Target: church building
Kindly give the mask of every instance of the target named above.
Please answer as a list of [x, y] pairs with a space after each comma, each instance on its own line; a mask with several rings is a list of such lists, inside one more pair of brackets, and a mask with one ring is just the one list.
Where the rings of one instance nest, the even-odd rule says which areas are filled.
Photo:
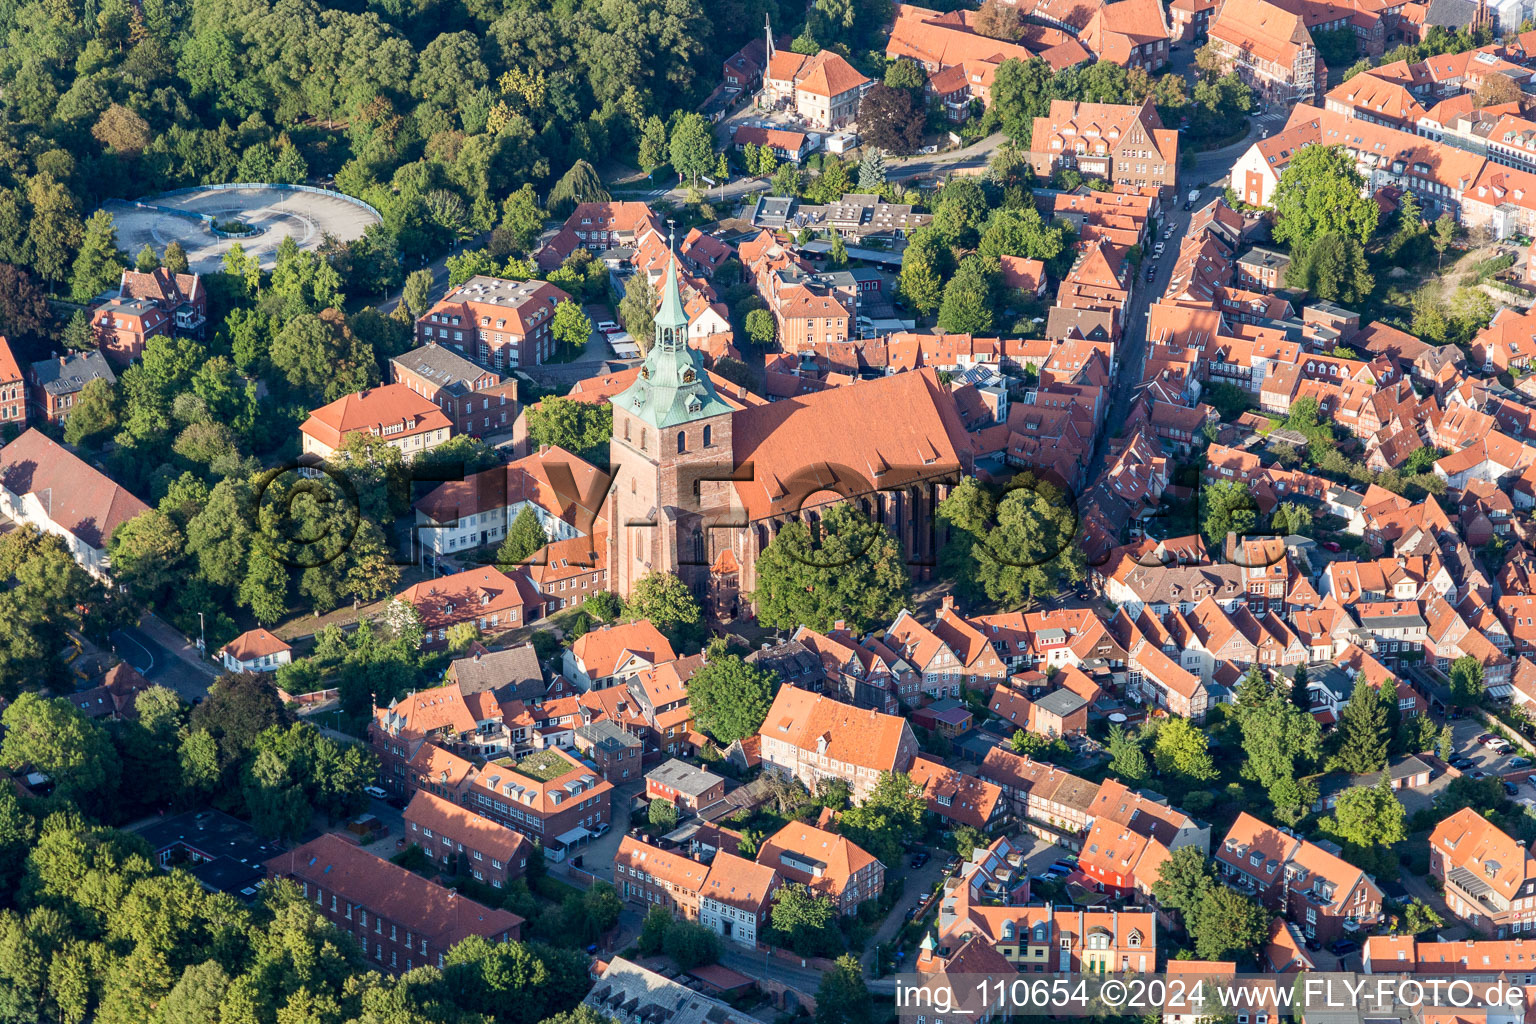
[[722, 398], [687, 339], [688, 324], [674, 262], [667, 268], [652, 346], [634, 383], [610, 399], [615, 413], [610, 447], [609, 561], [613, 591], [628, 598], [636, 581], [654, 570], [677, 573], [706, 605], [728, 618], [740, 608], [737, 595], [755, 588], [755, 560], [785, 523], [846, 499], [886, 525], [903, 545], [913, 576], [922, 578], [935, 555], [935, 514], [938, 503], [971, 467], [970, 445], [954, 401], [932, 370], [907, 372], [777, 402], [743, 407]]

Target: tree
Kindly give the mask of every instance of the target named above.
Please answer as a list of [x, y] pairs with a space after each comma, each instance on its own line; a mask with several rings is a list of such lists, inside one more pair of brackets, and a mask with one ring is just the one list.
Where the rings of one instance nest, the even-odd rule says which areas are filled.
[[1026, 23], [1021, 12], [1016, 6], [1000, 0], [984, 0], [974, 19], [974, 30], [977, 34], [1000, 40], [1019, 42], [1024, 36], [1026, 29]]
[[13, 770], [26, 766], [47, 774], [59, 794], [85, 808], [102, 809], [109, 808], [119, 775], [118, 755], [105, 731], [65, 698], [45, 698], [31, 691], [22, 691], [0, 717], [6, 732], [0, 744], [0, 761]]
[[1356, 674], [1353, 692], [1341, 712], [1338, 734], [1339, 746], [1331, 765], [1334, 769], [1356, 774], [1382, 771], [1387, 765], [1387, 748], [1389, 737], [1385, 710], [1377, 692], [1366, 680], [1363, 672]]
[[1307, 714], [1311, 712], [1312, 702], [1305, 663], [1297, 665], [1293, 673], [1291, 685], [1288, 692], [1291, 704]]
[[434, 283], [434, 275], [430, 269], [423, 268], [413, 271], [406, 276], [401, 299], [414, 319], [424, 315], [431, 305], [431, 294]]
[[1225, 960], [1236, 954], [1249, 955], [1264, 942], [1267, 935], [1270, 915], [1258, 902], [1223, 885], [1213, 885], [1204, 892], [1192, 914], [1186, 915], [1186, 928], [1194, 941], [1197, 957], [1206, 960]]
[[774, 344], [776, 340], [777, 325], [771, 313], [765, 309], [752, 309], [745, 315], [744, 326], [748, 338], [753, 345], [762, 348], [766, 348]]
[[1179, 775], [1188, 782], [1205, 782], [1216, 778], [1218, 774], [1207, 748], [1206, 735], [1185, 718], [1171, 717], [1159, 725], [1155, 735], [1153, 750], [1154, 760], [1160, 773]]
[[1029, 205], [1019, 209], [1003, 208], [993, 211], [985, 224], [978, 247], [978, 254], [991, 260], [1004, 255], [1037, 259], [1049, 263], [1057, 260], [1067, 248], [1066, 232], [1063, 228], [1046, 225], [1035, 206]]
[[829, 269], [836, 270], [846, 268], [848, 261], [848, 254], [846, 245], [841, 235], [834, 232], [828, 254], [827, 262]]
[[1257, 504], [1245, 486], [1235, 481], [1223, 480], [1201, 488], [1200, 495], [1202, 532], [1211, 550], [1223, 550], [1228, 533], [1236, 533], [1239, 537], [1252, 532], [1257, 523]]
[[1514, 80], [1505, 75], [1486, 75], [1474, 94], [1478, 107], [1488, 106], [1507, 103], [1518, 102], [1522, 95], [1520, 88], [1515, 84]]
[[655, 826], [666, 832], [675, 828], [679, 817], [676, 804], [671, 801], [657, 798], [650, 801], [648, 809], [648, 819], [651, 825]]
[[160, 268], [161, 264], [160, 259], [150, 244], [146, 242], [135, 258], [135, 270], [139, 273], [148, 274]]
[[836, 926], [838, 910], [830, 897], [814, 892], [805, 884], [792, 882], [781, 886], [773, 893], [771, 919], [773, 929], [787, 937], [790, 947], [800, 956], [813, 956], [842, 946], [841, 935]]
[[526, 408], [526, 415], [529, 438], [537, 446], [557, 446], [588, 459], [606, 461], [607, 449], [612, 436], [612, 406], [605, 402], [593, 404], [554, 395]]
[[258, 736], [271, 726], [287, 726], [291, 721], [291, 717], [264, 676], [259, 673], [224, 674], [214, 681], [203, 702], [194, 707], [189, 724], [193, 732], [205, 732], [217, 742], [221, 761], [226, 764], [241, 759], [254, 745]]
[[757, 605], [759, 622], [772, 627], [790, 629], [802, 624], [821, 631], [831, 630], [837, 621], [845, 621], [856, 634], [890, 621], [904, 604], [910, 581], [900, 546], [888, 529], [848, 503], [840, 502], [827, 506], [814, 526], [797, 519], [784, 526], [760, 555], [757, 565], [757, 588], [751, 598]]
[[1444, 921], [1430, 905], [1415, 897], [1411, 899], [1405, 910], [1403, 927], [1406, 932], [1416, 936], [1444, 926]]
[[150, 144], [150, 128], [144, 118], [121, 104], [113, 103], [100, 115], [90, 133], [104, 146], [116, 153], [132, 156], [140, 153]]
[[593, 326], [591, 320], [576, 303], [566, 299], [557, 304], [550, 327], [551, 334], [558, 343], [579, 352], [585, 347], [593, 332]]
[[1355, 303], [1369, 295], [1374, 286], [1374, 279], [1367, 266], [1363, 248], [1358, 241], [1337, 232], [1326, 232], [1307, 247], [1298, 261], [1293, 262], [1287, 273], [1287, 283], [1306, 289], [1325, 300]]
[[642, 170], [649, 173], [668, 159], [668, 143], [666, 126], [660, 117], [653, 115], [645, 120], [641, 127], [640, 137], [638, 141], [638, 161]]
[[998, 500], [973, 477], [965, 478], [939, 506], [939, 517], [956, 528], [940, 554], [941, 571], [957, 580], [963, 592], [1014, 608], [1041, 600], [1081, 581], [1087, 571], [1082, 545], [1077, 542], [1078, 520], [1071, 498], [1055, 485], [1026, 473], [1017, 474]]
[[681, 117], [673, 128], [669, 144], [670, 161], [674, 170], [696, 188], [699, 176], [706, 176], [713, 170], [715, 162], [712, 132], [708, 122], [702, 114], [691, 113]]
[[975, 177], [955, 177], [939, 190], [932, 202], [933, 216], [932, 226], [938, 236], [952, 246], [967, 247], [975, 245], [981, 227], [987, 219], [990, 208], [980, 183]]
[[1369, 851], [1381, 847], [1388, 847], [1406, 838], [1405, 809], [1392, 790], [1390, 775], [1383, 770], [1376, 785], [1351, 787], [1339, 795], [1331, 816], [1324, 816], [1319, 822], [1319, 828], [1357, 851]]
[[44, 280], [55, 283], [62, 282], [83, 241], [83, 226], [76, 210], [73, 198], [65, 186], [46, 173], [40, 173], [27, 182], [27, 201], [31, 208], [23, 257]]
[[1106, 745], [1111, 757], [1109, 768], [1110, 774], [1134, 784], [1143, 781], [1147, 774], [1147, 764], [1146, 757], [1137, 738], [1127, 732], [1123, 726], [1111, 725]]
[[1459, 708], [1471, 707], [1480, 703], [1484, 690], [1483, 678], [1484, 674], [1482, 663], [1472, 656], [1468, 655], [1459, 658], [1452, 663], [1449, 674], [1451, 697], [1452, 704]]
[[525, 504], [519, 511], [496, 553], [496, 565], [509, 568], [521, 564], [549, 542], [547, 535], [530, 504]]
[[546, 205], [550, 214], [557, 218], [564, 218], [581, 202], [606, 202], [612, 198], [603, 187], [601, 177], [589, 162], [579, 158], [556, 183], [547, 196]]
[[688, 970], [716, 962], [720, 953], [720, 941], [717, 932], [695, 921], [671, 920], [664, 935], [663, 950], [676, 963], [680, 970]]
[[66, 442], [73, 445], [90, 445], [117, 429], [119, 421], [116, 409], [116, 395], [113, 387], [105, 378], [96, 378], [86, 382], [65, 423], [64, 437]]
[[926, 71], [915, 61], [898, 57], [887, 66], [883, 79], [885, 85], [915, 92], [923, 88], [927, 80]]
[[907, 89], [895, 88], [883, 83], [876, 83], [869, 88], [860, 102], [859, 111], [860, 133], [866, 145], [900, 155], [907, 155], [916, 151], [922, 144], [925, 117], [922, 107], [915, 102], [913, 92]]
[[991, 296], [995, 279], [985, 258], [974, 254], [962, 261], [959, 268], [945, 287], [937, 321], [940, 328], [951, 333], [981, 335], [990, 330], [993, 321]]
[[71, 297], [77, 302], [87, 302], [118, 284], [125, 266], [118, 249], [114, 221], [111, 214], [99, 209], [86, 220], [78, 254], [74, 259], [71, 281]]
[[180, 575], [178, 571], [184, 548], [182, 532], [166, 513], [150, 509], [119, 525], [110, 538], [108, 547], [113, 567], [114, 581], [128, 589], [135, 599], [143, 603], [158, 603]]
[[644, 273], [637, 273], [631, 276], [625, 287], [625, 294], [619, 305], [618, 314], [626, 330], [643, 353], [648, 353], [654, 339], [654, 318], [659, 305], [660, 297]]
[[1432, 242], [1437, 255], [1437, 266], [1443, 264], [1443, 257], [1454, 241], [1459, 227], [1454, 217], [1447, 213], [1441, 215], [1434, 223], [1432, 231]]
[[873, 1024], [874, 1018], [873, 1000], [865, 983], [859, 962], [853, 955], [845, 953], [837, 958], [833, 967], [823, 973], [816, 994], [816, 1024]]
[[1160, 907], [1182, 913], [1189, 929], [1189, 916], [1196, 912], [1207, 892], [1217, 885], [1214, 871], [1197, 846], [1185, 846], [1173, 851], [1159, 866], [1157, 879], [1151, 884], [1151, 892]]
[[772, 673], [748, 663], [735, 654], [726, 654], [718, 648], [712, 648], [707, 661], [690, 678], [688, 688], [690, 706], [696, 726], [723, 746], [755, 734], [765, 718], [771, 703], [775, 679]]
[[1255, 665], [1238, 684], [1234, 714], [1243, 738], [1242, 748], [1247, 755], [1242, 770], [1244, 777], [1253, 779], [1268, 790], [1282, 782], [1287, 784], [1285, 806], [1296, 807], [1305, 794], [1295, 784], [1298, 763], [1308, 764], [1316, 759], [1321, 748], [1320, 726], [1313, 716], [1297, 707], [1267, 679], [1261, 669]]
[[626, 614], [633, 618], [649, 620], [653, 626], [670, 637], [674, 637], [690, 633], [700, 624], [702, 617], [697, 600], [687, 585], [674, 573], [658, 570], [645, 575], [634, 584], [626, 609]]
[[186, 252], [179, 241], [173, 240], [166, 247], [163, 257], [163, 266], [172, 275], [185, 274], [189, 272], [189, 264]]
[[[884, 151], [874, 145], [866, 145], [859, 166], [858, 188], [861, 193], [878, 193], [885, 183], [887, 173], [884, 157]], [[912, 66], [911, 62], [900, 61], [897, 63]]]
[[839, 820], [840, 829], [849, 839], [885, 863], [895, 863], [901, 852], [901, 841], [921, 834], [927, 807], [922, 788], [905, 773], [882, 772], [874, 788], [862, 803], [844, 812]]
[[992, 92], [992, 104], [1004, 132], [1019, 149], [1026, 152], [1030, 149], [1034, 120], [1047, 114], [1054, 96], [1053, 69], [1043, 58], [1035, 57], [1026, 61], [1010, 58], [1002, 62], [995, 71]]
[[1304, 256], [1315, 239], [1334, 233], [1363, 244], [1369, 240], [1377, 224], [1379, 209], [1373, 200], [1362, 195], [1364, 184], [1353, 159], [1341, 146], [1307, 146], [1298, 151], [1282, 173], [1272, 201], [1276, 217], [1274, 236], [1276, 240], [1291, 245], [1293, 259]]
[[948, 266], [950, 252], [940, 236], [930, 227], [912, 232], [904, 251], [898, 279], [898, 291], [902, 299], [920, 313], [927, 314], [939, 308], [944, 289], [943, 277]]
[[1311, 533], [1313, 521], [1311, 512], [1305, 507], [1294, 502], [1286, 502], [1276, 507], [1271, 516], [1271, 529], [1277, 535], [1300, 535], [1305, 536]]

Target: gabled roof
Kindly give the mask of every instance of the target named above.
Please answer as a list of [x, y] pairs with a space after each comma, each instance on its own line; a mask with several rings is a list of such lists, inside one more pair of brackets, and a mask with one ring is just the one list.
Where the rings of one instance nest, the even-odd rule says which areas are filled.
[[62, 445], [33, 427], [0, 449], [0, 485], [15, 496], [33, 495], [42, 507], [49, 520], [92, 548], [104, 551], [114, 531], [122, 524], [149, 510], [146, 504]]
[[267, 862], [269, 875], [296, 877], [334, 893], [403, 927], [412, 927], [442, 952], [472, 934], [494, 938], [507, 932], [517, 936], [525, 919], [504, 910], [490, 908], [355, 846], [334, 834], [328, 833]]

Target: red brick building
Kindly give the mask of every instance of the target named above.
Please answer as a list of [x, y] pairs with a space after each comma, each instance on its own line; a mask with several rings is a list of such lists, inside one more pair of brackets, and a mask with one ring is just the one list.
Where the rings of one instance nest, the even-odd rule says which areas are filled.
[[382, 439], [399, 450], [406, 462], [446, 441], [452, 433], [451, 422], [435, 405], [400, 384], [389, 384], [342, 397], [312, 412], [300, 428], [302, 452], [306, 458], [327, 460], [344, 445], [347, 435], [366, 432]]
[[540, 842], [555, 859], [563, 859], [566, 850], [600, 825], [611, 825], [610, 797], [614, 787], [569, 753], [551, 747], [515, 761], [508, 757], [482, 765], [472, 774], [463, 788], [462, 804]]
[[146, 274], [130, 270], [124, 272], [117, 296], [96, 309], [91, 315], [91, 324], [97, 343], [110, 359], [121, 365], [140, 357], [149, 338], [158, 335], [176, 335], [201, 338], [206, 324], [206, 293], [197, 274], [172, 274], [161, 268]]
[[416, 791], [404, 813], [405, 838], [419, 847], [434, 862], [450, 872], [468, 875], [477, 881], [499, 888], [525, 871], [531, 844], [522, 834], [426, 791]]
[[424, 631], [423, 646], [431, 648], [446, 643], [448, 629], [457, 623], [474, 622], [483, 634], [492, 634], [521, 626], [527, 621], [538, 618], [542, 603], [522, 577], [514, 578], [489, 565], [412, 585], [396, 596], [416, 609]]
[[358, 940], [368, 961], [396, 975], [422, 965], [441, 966], [445, 954], [457, 943], [474, 934], [495, 942], [518, 941], [524, 920], [508, 911], [489, 908], [355, 846], [339, 836], [328, 833], [267, 862], [268, 877], [292, 879], [326, 919]]
[[[78, 401], [85, 385], [94, 379], [105, 379], [109, 385], [116, 386], [116, 377], [106, 359], [98, 350], [69, 354], [31, 364], [29, 369], [31, 414], [40, 416], [51, 423], [62, 424]], [[11, 417], [0, 417], [0, 422], [10, 421]]]
[[15, 357], [6, 338], [0, 335], [0, 426], [13, 423], [23, 430], [28, 417], [28, 397], [26, 384], [20, 366]]
[[478, 436], [510, 430], [518, 415], [517, 382], [480, 366], [438, 344], [429, 344], [391, 359], [392, 381], [403, 385], [437, 405], [452, 421], [454, 432]]
[[556, 305], [572, 298], [559, 288], [542, 281], [517, 282], [477, 275], [447, 294], [416, 322], [416, 337], [422, 345], [437, 343], [494, 369], [523, 367], [541, 364], [552, 354], [556, 343], [550, 330]]

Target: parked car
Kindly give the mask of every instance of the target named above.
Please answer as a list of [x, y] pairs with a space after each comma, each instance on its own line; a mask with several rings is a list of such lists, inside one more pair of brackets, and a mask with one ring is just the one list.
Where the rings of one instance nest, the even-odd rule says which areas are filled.
[[1502, 787], [1505, 793], [1510, 796], [1517, 796], [1519, 792], [1518, 787], [1515, 783], [1506, 780], [1502, 782]]
[[1149, 265], [1146, 275], [1146, 280], [1150, 282], [1155, 279], [1155, 267]]
[[1340, 543], [1333, 541], [1327, 541], [1322, 543], [1322, 547], [1327, 550], [1334, 553], [1340, 553], [1342, 549]]
[[1521, 756], [1511, 757], [1508, 767], [1512, 769], [1528, 767], [1531, 763], [1531, 759]]
[[605, 335], [610, 335], [618, 332], [620, 328], [618, 324], [612, 321], [602, 321], [596, 326], [597, 331]]
[[1483, 733], [1478, 736], [1475, 741], [1476, 743], [1485, 747], [1490, 746], [1492, 741], [1495, 739], [1494, 735], [1490, 733]]
[[1360, 947], [1358, 943], [1351, 940], [1338, 940], [1329, 947], [1330, 951], [1337, 956], [1342, 957], [1349, 955], [1358, 951]]
[[1460, 757], [1453, 759], [1450, 763], [1451, 767], [1464, 770], [1473, 766], [1475, 762], [1471, 759], [1466, 757]]
[[946, 861], [944, 867], [945, 873], [951, 873], [958, 869], [963, 861], [957, 856], [951, 856]]
[[388, 795], [387, 791], [380, 787], [375, 785], [364, 786], [365, 794], [376, 799], [387, 799]]
[[1480, 770], [1475, 770], [1470, 773], [1470, 777], [1475, 780], [1482, 780], [1490, 777], [1488, 773]]
[[602, 822], [594, 826], [592, 830], [594, 837], [601, 837], [606, 834], [611, 828], [610, 823]]
[[911, 860], [911, 868], [920, 868], [924, 866], [930, 858], [930, 854], [923, 852], [915, 853]]

